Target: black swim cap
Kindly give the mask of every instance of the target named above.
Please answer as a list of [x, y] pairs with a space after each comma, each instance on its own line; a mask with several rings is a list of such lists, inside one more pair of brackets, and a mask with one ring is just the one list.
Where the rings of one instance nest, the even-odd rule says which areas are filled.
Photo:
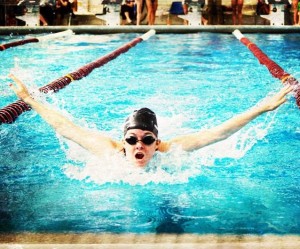
[[155, 113], [151, 110], [147, 108], [142, 108], [138, 110], [136, 110], [126, 119], [124, 127], [124, 135], [126, 134], [128, 130], [133, 129], [138, 129], [150, 131], [156, 135], [157, 137], [158, 133], [158, 130], [157, 121]]

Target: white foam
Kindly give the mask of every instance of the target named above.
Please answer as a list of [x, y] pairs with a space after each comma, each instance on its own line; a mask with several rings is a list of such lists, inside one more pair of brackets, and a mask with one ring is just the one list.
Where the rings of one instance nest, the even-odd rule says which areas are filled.
[[70, 178], [88, 182], [92, 182], [100, 185], [108, 183], [124, 183], [132, 185], [144, 185], [150, 183], [164, 183], [175, 184], [188, 182], [189, 178], [199, 174], [202, 168], [194, 167], [195, 158], [182, 151], [178, 148], [173, 150], [172, 153], [163, 154], [157, 153], [149, 164], [144, 168], [137, 167], [129, 163], [123, 155], [117, 154], [110, 154], [100, 158], [92, 155], [79, 146], [72, 142], [66, 140], [59, 137], [62, 147], [65, 151], [68, 158], [75, 162], [63, 166], [64, 173]]
[[158, 153], [146, 168], [139, 168], [132, 165], [120, 154], [108, 155], [100, 159], [91, 155], [83, 149], [71, 142], [67, 142], [68, 145], [65, 150], [68, 157], [76, 162], [83, 162], [79, 165], [73, 164], [64, 165], [64, 172], [68, 177], [82, 181], [91, 182], [101, 185], [108, 183], [124, 183], [132, 185], [144, 185], [150, 183], [154, 183], [158, 184], [163, 183], [173, 184], [186, 183], [192, 178], [201, 175], [203, 167], [214, 167], [216, 159], [225, 158], [240, 158], [255, 145], [258, 139], [262, 139], [267, 134], [266, 129], [257, 125], [237, 134], [224, 141], [191, 153], [184, 152], [179, 148], [174, 148], [167, 154]]

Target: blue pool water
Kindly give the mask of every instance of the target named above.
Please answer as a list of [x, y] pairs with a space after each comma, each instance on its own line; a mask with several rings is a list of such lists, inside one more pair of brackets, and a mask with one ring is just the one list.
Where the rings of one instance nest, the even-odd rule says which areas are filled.
[[[300, 159], [299, 155], [300, 137], [300, 112], [291, 96], [289, 101], [274, 112], [263, 115], [227, 140], [195, 152], [157, 155], [152, 163], [144, 170], [137, 169], [95, 158], [82, 149], [58, 136], [34, 111], [22, 114], [14, 124], [0, 125], [0, 232], [26, 232], [161, 233], [166, 232], [208, 234], [300, 234]], [[40, 95], [35, 91], [36, 97], [46, 101], [82, 126], [101, 130], [117, 139], [121, 139], [123, 119], [134, 109], [146, 106], [157, 112], [159, 127], [159, 137], [164, 139], [216, 125], [255, 104], [264, 97], [279, 90], [282, 85], [278, 80], [271, 77], [269, 73], [233, 35], [224, 34], [197, 33], [180, 35], [172, 34], [157, 35], [138, 45], [119, 57], [93, 72], [87, 77], [71, 84], [56, 94]], [[45, 43], [28, 44], [1, 52], [0, 77], [0, 108], [15, 101], [16, 97], [7, 87], [10, 81], [6, 76], [13, 71], [33, 90], [38, 88], [99, 58], [135, 38], [138, 34], [116, 34], [112, 35], [78, 35]], [[285, 70], [300, 80], [300, 34], [248, 34], [248, 38], [256, 44]], [[1, 37], [0, 44], [25, 37]]]

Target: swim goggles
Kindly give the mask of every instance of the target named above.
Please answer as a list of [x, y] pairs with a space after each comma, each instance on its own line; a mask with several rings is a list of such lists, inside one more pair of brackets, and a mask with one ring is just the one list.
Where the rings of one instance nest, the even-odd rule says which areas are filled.
[[131, 145], [135, 145], [137, 142], [141, 142], [146, 145], [150, 145], [154, 143], [157, 140], [152, 136], [146, 136], [144, 137], [140, 140], [133, 136], [129, 136], [131, 137], [125, 138], [125, 140], [126, 142]]

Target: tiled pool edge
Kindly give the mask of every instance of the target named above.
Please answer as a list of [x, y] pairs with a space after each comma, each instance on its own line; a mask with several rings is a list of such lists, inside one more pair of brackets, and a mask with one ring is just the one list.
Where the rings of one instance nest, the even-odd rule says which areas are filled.
[[265, 235], [261, 236], [253, 235], [217, 235], [211, 234], [207, 235], [185, 234], [175, 235], [177, 234], [162, 234], [158, 235], [154, 234], [96, 234], [89, 233], [79, 234], [72, 234], [68, 233], [64, 234], [34, 233], [21, 233], [17, 234], [0, 234], [0, 249], [54, 248], [58, 249], [67, 248], [150, 248], [224, 248], [249, 248], [253, 249], [258, 248], [270, 248], [275, 249], [279, 248], [290, 249], [296, 249], [300, 248], [300, 235], [287, 235], [283, 236], [277, 235]]

